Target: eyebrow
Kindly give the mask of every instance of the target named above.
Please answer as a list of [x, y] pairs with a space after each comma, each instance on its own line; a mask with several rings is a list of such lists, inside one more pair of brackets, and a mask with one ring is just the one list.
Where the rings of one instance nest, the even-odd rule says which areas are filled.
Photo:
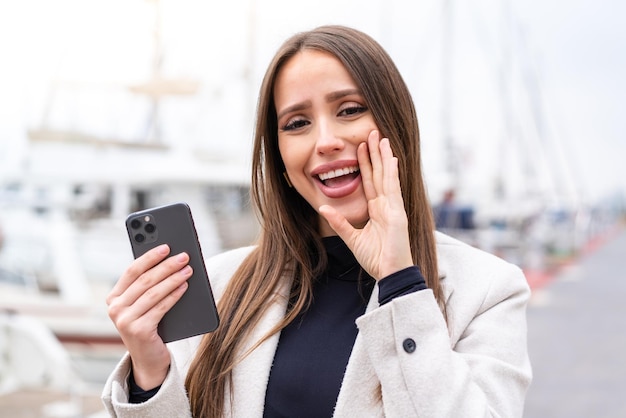
[[[327, 102], [331, 102], [353, 94], [362, 94], [360, 89], [352, 88], [332, 92], [326, 95], [325, 98]], [[311, 100], [307, 100], [302, 102], [289, 106], [284, 109], [277, 115], [277, 119], [281, 119], [284, 115], [289, 113], [303, 110], [311, 106]]]
[[289, 113], [303, 110], [310, 107], [311, 106], [311, 102], [310, 100], [306, 100], [306, 101], [295, 104], [287, 107], [277, 115], [277, 119], [279, 120], [285, 115]]
[[357, 94], [361, 95], [362, 94], [360, 90], [355, 88], [351, 88], [351, 89], [340, 90], [338, 91], [329, 93], [326, 97], [327, 102], [330, 102], [350, 95]]

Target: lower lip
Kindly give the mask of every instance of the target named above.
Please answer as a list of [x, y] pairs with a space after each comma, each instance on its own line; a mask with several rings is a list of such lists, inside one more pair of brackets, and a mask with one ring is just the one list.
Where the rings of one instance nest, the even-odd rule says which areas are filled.
[[325, 185], [318, 179], [317, 182], [318, 186], [323, 194], [328, 197], [336, 199], [345, 197], [351, 194], [356, 191], [361, 183], [361, 176], [359, 175], [348, 183], [340, 187], [329, 187]]

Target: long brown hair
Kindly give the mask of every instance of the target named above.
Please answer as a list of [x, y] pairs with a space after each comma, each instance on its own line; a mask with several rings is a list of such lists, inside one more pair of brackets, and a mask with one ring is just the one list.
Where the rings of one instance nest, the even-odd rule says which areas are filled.
[[[340, 60], [360, 88], [382, 136], [389, 138], [394, 155], [398, 157], [400, 180], [407, 215], [414, 262], [418, 265], [443, 310], [443, 298], [438, 276], [432, 215], [422, 178], [418, 124], [415, 109], [408, 89], [392, 60], [377, 42], [362, 32], [342, 26], [323, 26], [307, 32], [296, 34], [285, 42], [270, 63], [260, 90], [253, 153], [251, 198], [261, 224], [261, 231], [257, 246], [242, 263], [232, 278], [218, 304], [221, 320], [219, 329], [204, 337], [185, 380], [193, 417], [221, 417], [233, 367], [248, 353], [238, 354], [238, 350], [265, 312], [282, 281], [289, 280], [292, 284], [291, 301], [283, 320], [253, 348], [292, 321], [309, 304], [313, 279], [324, 269], [326, 261], [318, 229], [318, 214], [294, 189], [289, 187], [282, 176], [284, 166], [279, 152], [277, 118], [273, 95], [276, 76], [284, 64], [300, 50], [309, 49], [330, 53]], [[321, 254], [321, 258], [310, 255]]]

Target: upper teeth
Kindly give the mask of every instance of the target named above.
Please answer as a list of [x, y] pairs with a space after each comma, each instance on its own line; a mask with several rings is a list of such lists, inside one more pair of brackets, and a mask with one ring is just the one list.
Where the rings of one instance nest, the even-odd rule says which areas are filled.
[[341, 176], [356, 172], [358, 171], [358, 166], [351, 166], [353, 167], [348, 167], [340, 169], [332, 170], [328, 172], [319, 174], [319, 178], [323, 181]]

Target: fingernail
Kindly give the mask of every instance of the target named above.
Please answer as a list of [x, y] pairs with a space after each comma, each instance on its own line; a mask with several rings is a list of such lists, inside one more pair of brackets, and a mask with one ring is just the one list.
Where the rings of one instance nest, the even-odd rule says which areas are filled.
[[185, 254], [184, 252], [177, 255], [176, 260], [181, 263], [185, 263], [188, 261], [188, 257], [186, 253]]
[[192, 270], [192, 268], [188, 265], [181, 270], [181, 272], [184, 276], [189, 275], [191, 274]]
[[169, 248], [167, 244], [163, 244], [156, 248], [158, 249], [157, 250], [158, 254], [163, 255], [165, 255], [169, 253]]

